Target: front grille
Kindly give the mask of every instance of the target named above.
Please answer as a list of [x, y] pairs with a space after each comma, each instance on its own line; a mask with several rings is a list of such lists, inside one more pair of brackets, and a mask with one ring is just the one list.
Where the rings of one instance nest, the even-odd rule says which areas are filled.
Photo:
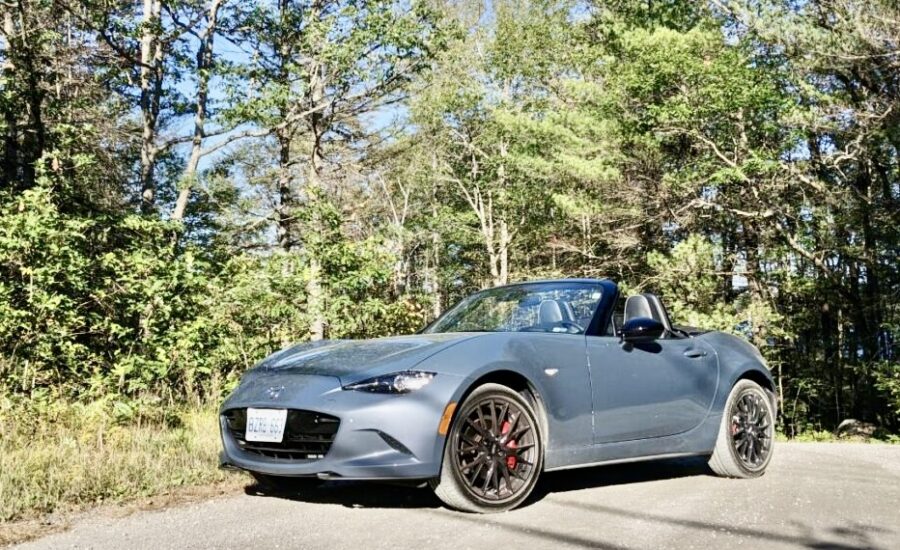
[[281, 443], [257, 442], [249, 442], [245, 440], [246, 418], [246, 408], [226, 410], [223, 414], [231, 436], [242, 450], [271, 458], [291, 460], [312, 460], [324, 458], [332, 444], [340, 423], [337, 417], [309, 411], [288, 409], [284, 437]]

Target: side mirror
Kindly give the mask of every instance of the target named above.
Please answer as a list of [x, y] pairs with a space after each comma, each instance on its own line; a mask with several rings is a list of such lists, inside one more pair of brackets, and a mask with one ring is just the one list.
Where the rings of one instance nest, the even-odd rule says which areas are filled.
[[665, 331], [664, 325], [658, 321], [645, 317], [639, 317], [630, 320], [625, 323], [621, 330], [621, 336], [623, 341], [632, 343], [649, 342], [656, 340], [662, 337]]

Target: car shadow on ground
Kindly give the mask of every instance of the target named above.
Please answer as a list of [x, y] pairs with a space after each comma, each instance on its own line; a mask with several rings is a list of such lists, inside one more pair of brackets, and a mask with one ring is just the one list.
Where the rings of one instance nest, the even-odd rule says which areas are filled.
[[[536, 504], [551, 494], [564, 495], [553, 499], [554, 505], [580, 512], [678, 529], [696, 530], [716, 535], [728, 534], [749, 539], [751, 547], [773, 543], [793, 547], [820, 550], [860, 550], [881, 548], [872, 537], [895, 532], [889, 528], [851, 523], [819, 531], [818, 537], [809, 526], [791, 521], [790, 529], [779, 531], [622, 509], [600, 503], [576, 501], [564, 496], [565, 492], [688, 477], [714, 475], [703, 457], [682, 458], [594, 467], [544, 473], [524, 507]], [[336, 504], [352, 508], [378, 508], [419, 509], [446, 517], [444, 513], [437, 510], [442, 505], [426, 484], [399, 484], [345, 481], [332, 481], [304, 491], [273, 490], [254, 483], [245, 488], [246, 494], [315, 503]], [[536, 525], [522, 526], [508, 520], [513, 516], [480, 516], [469, 514], [453, 514], [454, 520], [475, 525], [489, 524], [494, 528], [520, 534], [525, 530], [537, 546], [547, 543], [564, 544], [575, 547], [609, 550], [630, 550], [630, 546], [624, 546], [605, 540]]]
[[[300, 490], [285, 487], [271, 488], [254, 482], [245, 488], [245, 493], [254, 496], [271, 497], [306, 502], [336, 504], [354, 508], [437, 508], [442, 505], [425, 483], [389, 483], [346, 481], [327, 481], [316, 487]], [[615, 465], [544, 473], [532, 494], [523, 506], [532, 505], [552, 493], [562, 493], [570, 491], [691, 476], [712, 475], [704, 458], [683, 458]]]
[[681, 458], [636, 462], [586, 468], [581, 468], [544, 473], [534, 491], [525, 504], [526, 506], [539, 501], [551, 493], [557, 493], [594, 488], [695, 476], [709, 476], [713, 475], [705, 457], [687, 457]]

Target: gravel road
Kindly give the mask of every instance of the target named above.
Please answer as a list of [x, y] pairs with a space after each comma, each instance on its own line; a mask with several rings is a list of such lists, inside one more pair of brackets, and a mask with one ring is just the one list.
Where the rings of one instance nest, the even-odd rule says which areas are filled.
[[691, 459], [601, 467], [545, 474], [530, 505], [505, 514], [485, 516], [456, 513], [442, 508], [428, 490], [397, 486], [331, 482], [304, 496], [264, 494], [251, 482], [242, 493], [160, 511], [137, 513], [124, 518], [92, 517], [75, 524], [72, 529], [20, 546], [24, 549], [73, 548], [123, 549], [128, 548], [236, 548], [382, 549], [549, 548], [764, 548], [900, 549], [900, 446], [853, 444], [796, 444], [779, 444], [766, 476], [755, 480], [727, 480], [713, 477], [702, 460]]

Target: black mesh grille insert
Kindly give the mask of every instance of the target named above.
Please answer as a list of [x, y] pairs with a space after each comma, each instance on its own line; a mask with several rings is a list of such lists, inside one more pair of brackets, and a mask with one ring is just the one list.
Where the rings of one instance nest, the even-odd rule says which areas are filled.
[[271, 458], [294, 460], [312, 460], [324, 458], [331, 446], [340, 423], [337, 417], [309, 411], [290, 409], [288, 410], [283, 441], [279, 443], [259, 442], [249, 442], [245, 440], [246, 416], [246, 408], [226, 410], [223, 414], [231, 436], [242, 450]]

